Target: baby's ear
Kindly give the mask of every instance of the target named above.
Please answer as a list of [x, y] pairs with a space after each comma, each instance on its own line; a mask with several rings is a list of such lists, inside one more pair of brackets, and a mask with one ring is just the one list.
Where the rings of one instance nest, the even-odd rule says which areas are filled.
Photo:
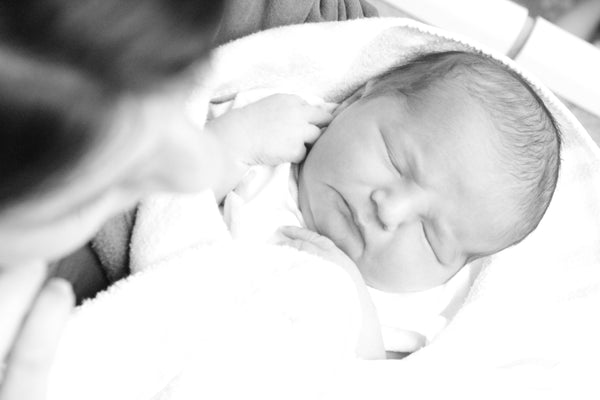
[[367, 82], [356, 90], [356, 91], [342, 102], [337, 108], [333, 114], [334, 118], [355, 102], [361, 98], [367, 93], [369, 92], [373, 82], [372, 80]]
[[375, 79], [371, 79], [364, 84], [361, 89], [362, 89], [362, 95], [360, 96], [364, 96], [372, 92], [373, 89], [378, 80]]

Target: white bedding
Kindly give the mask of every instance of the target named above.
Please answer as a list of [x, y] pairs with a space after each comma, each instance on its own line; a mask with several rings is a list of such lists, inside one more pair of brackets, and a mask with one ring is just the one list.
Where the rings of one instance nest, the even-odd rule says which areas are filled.
[[[209, 196], [158, 197], [148, 200], [139, 211], [131, 251], [133, 265], [149, 271], [135, 275], [77, 311], [68, 325], [51, 378], [50, 399], [173, 399], [202, 397], [215, 398], [370, 398], [504, 398], [599, 398], [600, 386], [596, 384], [600, 363], [600, 153], [581, 125], [543, 85], [524, 73], [560, 124], [563, 140], [562, 167], [556, 194], [539, 228], [520, 244], [482, 262], [485, 266], [456, 317], [430, 346], [401, 361], [354, 361], [352, 350], [359, 318], [353, 284], [335, 266], [289, 249], [264, 246], [249, 246], [229, 240]], [[264, 86], [286, 87], [337, 102], [369, 78], [421, 51], [455, 49], [478, 50], [477, 44], [403, 19], [371, 19], [278, 28], [236, 41], [216, 50], [213, 73], [198, 90], [189, 107], [202, 111], [211, 95], [225, 100], [244, 90]], [[501, 59], [518, 71], [518, 67], [508, 60]]]

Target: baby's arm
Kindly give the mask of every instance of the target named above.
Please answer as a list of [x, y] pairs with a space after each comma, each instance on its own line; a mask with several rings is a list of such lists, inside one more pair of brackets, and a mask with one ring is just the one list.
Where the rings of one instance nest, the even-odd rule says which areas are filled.
[[298, 96], [283, 94], [270, 96], [241, 108], [232, 110], [219, 117], [208, 122], [203, 133], [209, 142], [213, 142], [212, 154], [208, 154], [209, 159], [213, 159], [215, 153], [220, 155], [220, 162], [215, 160], [216, 167], [211, 170], [217, 174], [211, 187], [219, 201], [239, 183], [249, 167], [255, 165], [276, 165], [287, 162], [300, 162], [306, 155], [306, 145], [314, 142], [320, 134], [322, 127], [327, 125], [332, 119], [331, 113], [319, 107], [311, 106]]
[[281, 244], [287, 245], [309, 253], [317, 255], [342, 267], [349, 275], [355, 284], [362, 310], [362, 324], [356, 351], [358, 357], [364, 359], [384, 359], [386, 358], [380, 326], [374, 305], [368, 291], [363, 279], [355, 263], [344, 253], [329, 239], [314, 232], [307, 229], [290, 226], [279, 229], [281, 233], [286, 238]]

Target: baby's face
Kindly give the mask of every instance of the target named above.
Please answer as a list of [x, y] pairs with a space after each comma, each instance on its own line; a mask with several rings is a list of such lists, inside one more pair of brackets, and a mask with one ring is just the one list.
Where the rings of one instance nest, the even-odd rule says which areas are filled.
[[495, 156], [493, 126], [479, 107], [464, 94], [447, 92], [415, 104], [391, 94], [359, 98], [338, 115], [315, 144], [304, 163], [300, 172], [299, 193], [300, 206], [308, 227], [328, 237], [356, 262], [367, 284], [384, 291], [401, 292], [424, 290], [444, 283], [471, 259], [494, 252], [502, 248], [492, 233], [499, 216], [498, 187], [502, 185]]

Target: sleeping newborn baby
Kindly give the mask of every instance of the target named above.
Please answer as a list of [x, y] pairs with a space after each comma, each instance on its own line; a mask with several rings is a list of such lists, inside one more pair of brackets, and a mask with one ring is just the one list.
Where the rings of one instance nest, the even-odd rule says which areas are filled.
[[285, 165], [269, 170], [252, 170], [246, 180], [224, 201], [225, 218], [234, 237], [256, 240], [278, 240], [272, 235], [280, 225], [303, 226], [308, 229], [288, 227], [279, 230], [279, 241], [350, 268], [357, 268], [368, 285], [382, 325], [384, 344], [388, 351], [411, 352], [428, 343], [444, 326], [450, 314], [449, 310], [462, 302], [474, 275], [467, 267], [472, 261], [493, 254], [519, 242], [536, 228], [550, 202], [558, 176], [560, 139], [554, 121], [542, 102], [521, 78], [497, 61], [475, 54], [460, 52], [426, 54], [369, 81], [338, 107], [333, 121], [313, 146], [304, 162], [296, 169]]

